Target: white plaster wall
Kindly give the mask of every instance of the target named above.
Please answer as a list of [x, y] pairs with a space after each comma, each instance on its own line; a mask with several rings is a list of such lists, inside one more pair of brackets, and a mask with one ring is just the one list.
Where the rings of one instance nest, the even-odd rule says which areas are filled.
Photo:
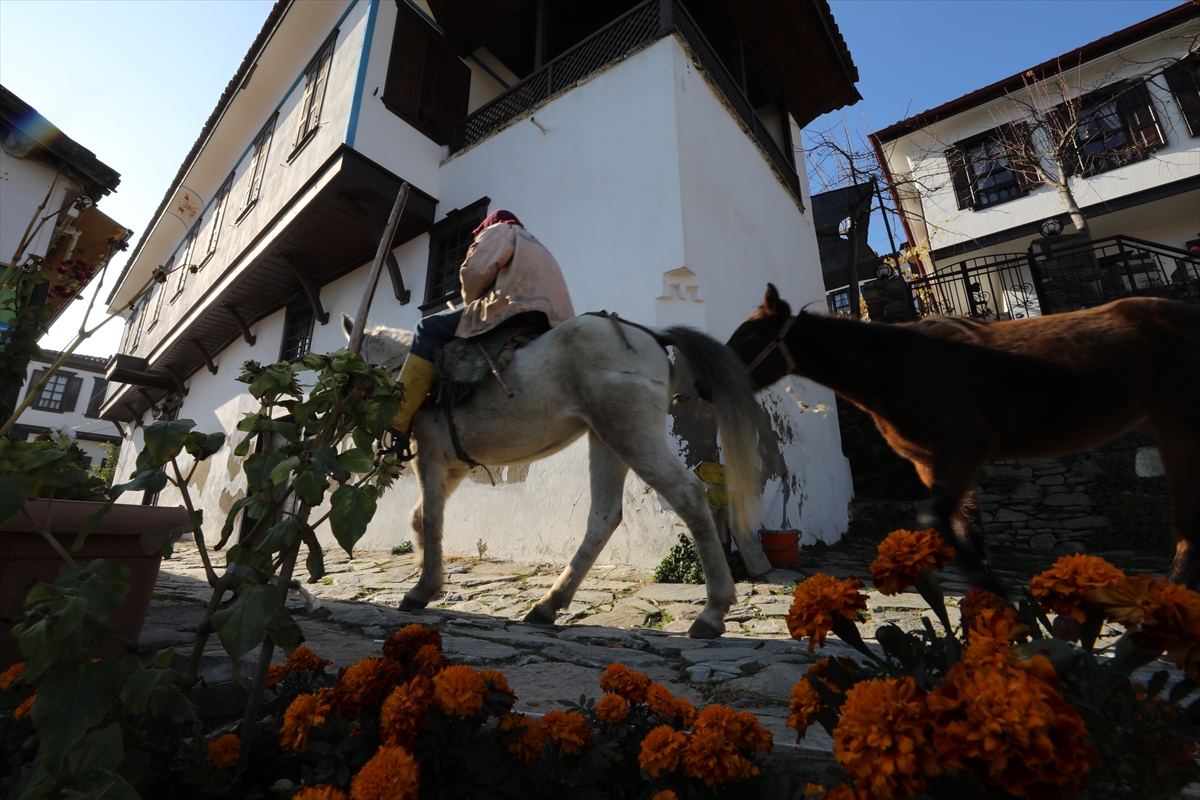
[[[47, 199], [47, 192], [54, 180], [58, 168], [37, 160], [16, 158], [0, 149], [0, 262], [9, 263], [40, 204]], [[56, 213], [80, 193], [80, 186], [64, 173], [59, 179], [39, 217]], [[24, 254], [44, 256], [50, 246], [56, 219], [48, 219], [24, 250]]]
[[[1021, 117], [1014, 103], [999, 102], [965, 111], [923, 130], [884, 145], [894, 175], [910, 175], [923, 183], [923, 214], [929, 226], [930, 245], [935, 250], [1065, 212], [1056, 190], [1045, 185], [1033, 188], [1027, 196], [980, 210], [958, 209], [944, 153], [951, 144]], [[1148, 159], [1084, 179], [1072, 178], [1072, 189], [1079, 206], [1092, 205], [1196, 175], [1200, 170], [1200, 138], [1190, 137], [1177, 104], [1160, 76], [1148, 86], [1168, 144]], [[1189, 40], [1200, 32], [1200, 23], [1194, 22], [1124, 50], [1121, 54], [1090, 63], [1068, 77], [1069, 95], [1089, 92], [1123, 79], [1141, 76], [1186, 53]], [[1197, 220], [1196, 208], [1180, 204], [1169, 209], [1179, 224]]]
[[[685, 260], [689, 269], [695, 272], [705, 316], [704, 330], [723, 341], [760, 304], [768, 282], [773, 282], [795, 310], [825, 296], [811, 214], [802, 212], [761, 153], [682, 49], [673, 47]], [[847, 528], [847, 505], [853, 495], [849, 463], [842, 453], [833, 392], [810, 381], [787, 378], [797, 396], [810, 406], [827, 405], [828, 414], [801, 413], [798, 404], [776, 384], [759, 398], [778, 440], [766, 447], [779, 449], [787, 468], [788, 522], [804, 531], [806, 541], [837, 541]], [[776, 528], [783, 522], [783, 503], [772, 505], [784, 479], [778, 470], [766, 469], [762, 525]], [[800, 186], [808, 186], [801, 159]]]

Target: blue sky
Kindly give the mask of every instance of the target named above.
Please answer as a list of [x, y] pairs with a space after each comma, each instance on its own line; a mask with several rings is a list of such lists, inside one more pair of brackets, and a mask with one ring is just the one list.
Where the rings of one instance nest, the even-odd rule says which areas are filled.
[[[119, 190], [100, 204], [105, 212], [140, 235], [271, 8], [271, 0], [218, 0], [150, 2], [0, 0], [0, 82], [123, 176]], [[1178, 5], [1164, 0], [830, 0], [833, 13], [859, 70], [861, 103], [812, 123], [811, 131], [841, 125], [842, 117], [855, 138], [980, 87]], [[84, 303], [77, 303], [42, 343], [49, 348], [64, 347], [78, 327]], [[113, 322], [79, 351], [98, 356], [112, 355], [119, 343], [120, 323]], [[881, 225], [872, 224], [871, 242], [882, 253], [889, 248]], [[110, 273], [118, 274], [125, 258], [115, 257]]]

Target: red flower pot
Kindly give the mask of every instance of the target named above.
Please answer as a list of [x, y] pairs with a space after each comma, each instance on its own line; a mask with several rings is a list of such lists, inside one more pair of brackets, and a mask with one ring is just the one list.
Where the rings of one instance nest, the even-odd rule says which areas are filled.
[[792, 566], [799, 559], [799, 543], [801, 532], [794, 529], [779, 531], [769, 531], [764, 529], [759, 531], [759, 537], [763, 550], [772, 566], [784, 568]]

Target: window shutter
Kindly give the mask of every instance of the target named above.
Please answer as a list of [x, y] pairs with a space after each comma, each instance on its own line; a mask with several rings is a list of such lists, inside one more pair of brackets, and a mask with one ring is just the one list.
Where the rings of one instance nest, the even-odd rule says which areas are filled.
[[31, 393], [33, 389], [47, 372], [46, 368], [35, 370], [30, 379], [26, 392], [26, 397]]
[[1191, 137], [1200, 137], [1200, 56], [1194, 56], [1166, 69], [1164, 73], [1168, 86], [1175, 98]]
[[1137, 146], [1152, 149], [1165, 145], [1166, 140], [1160, 127], [1146, 83], [1142, 81], [1134, 84], [1118, 95], [1116, 99], [1117, 105], [1124, 117], [1132, 139]]
[[425, 30], [429, 26], [405, 3], [399, 3], [397, 25], [394, 33], [384, 94], [384, 99], [397, 110], [411, 118], [416, 120], [418, 97], [428, 37]]
[[442, 125], [442, 135], [447, 142], [451, 141], [454, 126], [467, 116], [471, 75], [469, 67], [451, 51], [446, 52], [447, 61], [445, 73], [446, 79], [446, 100], [444, 106]]
[[85, 412], [85, 416], [91, 418], [97, 418], [99, 415], [99, 410], [106, 398], [108, 381], [102, 378], [94, 378], [93, 387], [87, 408]]
[[77, 404], [78, 397], [84, 380], [80, 377], [70, 377], [68, 379], [61, 410], [65, 413], [69, 413], [74, 411]]
[[327, 81], [331, 67], [333, 48], [331, 42], [317, 67], [316, 75], [311, 82], [313, 86], [311, 101], [309, 107], [309, 115], [306, 127], [307, 131], [315, 130], [319, 123]]
[[955, 194], [959, 209], [973, 208], [974, 205], [969, 176], [967, 170], [966, 153], [958, 147], [953, 147], [944, 154], [947, 160]]
[[1009, 162], [1011, 171], [1017, 179], [1018, 185], [1022, 190], [1027, 189], [1041, 182], [1035, 167], [1024, 156], [1036, 153], [1033, 147], [1032, 137], [1027, 122], [1016, 122], [1005, 126], [1002, 135], [1002, 141], [1014, 143], [1018, 146], [1009, 148]]

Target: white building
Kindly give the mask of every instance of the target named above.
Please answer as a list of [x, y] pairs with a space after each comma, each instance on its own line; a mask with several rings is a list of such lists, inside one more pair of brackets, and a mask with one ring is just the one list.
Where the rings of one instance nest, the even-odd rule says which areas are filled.
[[[414, 186], [369, 321], [407, 328], [457, 294], [456, 271], [478, 221], [491, 209], [513, 210], [561, 263], [577, 311], [607, 309], [644, 324], [691, 324], [722, 340], [758, 305], [769, 280], [797, 307], [824, 295], [802, 161], [795, 154], [800, 124], [857, 99], [856, 72], [824, 0], [789, 3], [701, 0], [596, 3], [341, 0], [319, 3], [280, 1], [180, 169], [108, 302], [116, 310], [142, 290], [159, 264], [170, 270], [129, 316], [122, 351], [108, 373], [118, 387], [102, 410], [103, 418], [142, 423], [155, 407], [196, 421], [199, 431], [230, 431], [255, 403], [235, 379], [244, 360], [272, 361], [345, 346], [338, 314], [356, 313], [372, 256], [402, 178]], [[573, 553], [586, 525], [588, 485], [586, 447], [582, 441], [548, 460], [500, 471], [497, 487], [473, 473], [447, 505], [446, 553], [473, 554], [481, 537], [496, 558], [563, 561]], [[789, 521], [813, 540], [834, 541], [845, 531], [852, 488], [835, 418], [804, 413], [780, 390], [762, 398], [766, 525], [778, 527], [784, 507], [772, 501], [784, 485]], [[625, 517], [602, 559], [650, 567], [675, 543], [678, 519], [633, 475], [627, 484]], [[245, 489], [231, 448], [198, 469], [191, 486], [209, 520], [220, 520]], [[407, 475], [385, 495], [361, 547], [381, 549], [411, 538], [407, 512], [418, 496], [414, 477]], [[710, 428], [693, 402], [671, 424], [681, 455], [690, 466], [713, 456]], [[826, 389], [797, 380], [796, 391], [811, 405], [834, 402]], [[142, 437], [136, 429], [122, 454], [120, 476], [128, 473]]]
[[[9, 437], [29, 441], [40, 434], [62, 432], [70, 436], [85, 454], [89, 465], [99, 468], [108, 456], [101, 444], [120, 445], [123, 440], [123, 430], [119, 423], [100, 418], [100, 410], [106, 397], [108, 385], [105, 374], [108, 359], [74, 354], [67, 359], [10, 430]], [[41, 356], [30, 360], [24, 390], [28, 392], [61, 353], [44, 350]]]
[[[902, 187], [894, 193], [908, 240], [920, 251], [924, 279], [914, 281], [920, 313], [955, 313], [994, 318], [1010, 318], [1095, 305], [1130, 293], [1151, 293], [1200, 301], [1200, 263], [1187, 260], [1190, 248], [1200, 247], [1200, 5], [1187, 3], [871, 134], [889, 183]], [[1027, 106], [1064, 109], [1067, 101], [1074, 103], [1076, 166], [1069, 180], [1071, 192], [1087, 221], [1091, 241], [1073, 241], [1070, 217], [1058, 191], [1023, 167], [1011, 142], [1026, 137], [1037, 146], [1046, 164], [1047, 143]], [[1040, 228], [1053, 218], [1065, 229], [1063, 238], [1045, 237]]]

